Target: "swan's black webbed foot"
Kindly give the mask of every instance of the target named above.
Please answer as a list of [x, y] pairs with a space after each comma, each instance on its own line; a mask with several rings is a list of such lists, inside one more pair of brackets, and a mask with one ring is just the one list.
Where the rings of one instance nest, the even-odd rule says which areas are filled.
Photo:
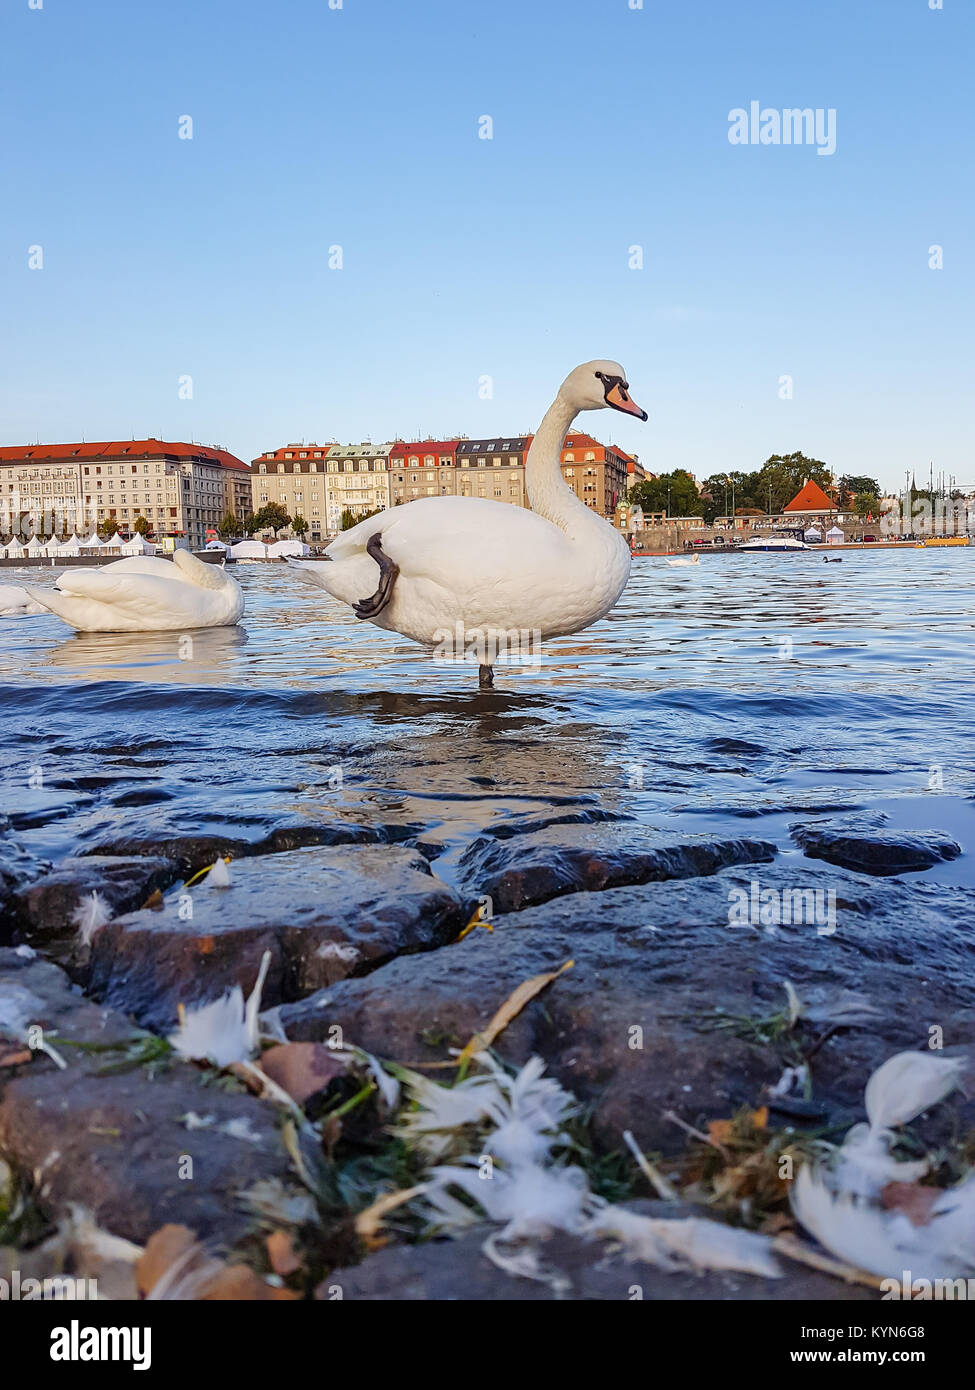
[[364, 620], [374, 618], [387, 606], [392, 596], [394, 583], [399, 574], [399, 568], [382, 549], [381, 535], [378, 531], [372, 535], [366, 545], [367, 553], [379, 564], [380, 576], [378, 587], [373, 595], [356, 603], [352, 608], [357, 617]]
[[493, 665], [479, 664], [479, 688], [484, 689], [488, 689], [493, 688], [494, 682]]

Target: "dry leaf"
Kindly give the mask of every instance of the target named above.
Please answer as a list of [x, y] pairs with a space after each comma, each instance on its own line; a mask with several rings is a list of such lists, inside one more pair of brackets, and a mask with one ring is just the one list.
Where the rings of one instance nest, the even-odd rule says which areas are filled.
[[196, 1235], [188, 1227], [176, 1224], [166, 1224], [151, 1235], [136, 1266], [136, 1274], [139, 1291], [145, 1297], [168, 1270], [196, 1244]]
[[424, 1190], [424, 1185], [420, 1184], [407, 1189], [402, 1189], [383, 1195], [356, 1216], [354, 1224], [356, 1233], [363, 1239], [366, 1244], [374, 1248], [379, 1243], [377, 1239], [382, 1221], [388, 1213], [409, 1201]]
[[302, 1267], [303, 1262], [296, 1250], [292, 1236], [283, 1230], [276, 1230], [267, 1236], [266, 1243], [269, 1260], [275, 1273], [282, 1276], [293, 1274]]
[[30, 1062], [34, 1053], [29, 1049], [24, 1050], [17, 1050], [0, 1053], [0, 1067], [15, 1067]]
[[532, 977], [520, 984], [499, 1009], [483, 1031], [474, 1035], [458, 1056], [458, 1065], [463, 1064], [478, 1052], [489, 1047], [526, 1005], [564, 972], [573, 967], [574, 962], [570, 959], [557, 970]]
[[317, 1042], [290, 1042], [272, 1047], [264, 1052], [260, 1059], [260, 1066], [264, 1073], [300, 1105], [314, 1095], [326, 1089], [333, 1080], [348, 1073], [347, 1061], [333, 1049]]
[[945, 1194], [941, 1189], [910, 1183], [894, 1181], [887, 1184], [880, 1192], [881, 1204], [888, 1210], [895, 1209], [904, 1212], [914, 1226], [923, 1226], [930, 1222], [932, 1206]]

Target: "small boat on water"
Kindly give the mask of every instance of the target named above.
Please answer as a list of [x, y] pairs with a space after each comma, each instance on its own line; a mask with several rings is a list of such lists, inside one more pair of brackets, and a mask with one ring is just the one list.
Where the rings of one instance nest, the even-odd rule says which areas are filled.
[[735, 548], [740, 552], [808, 552], [811, 548], [803, 542], [790, 536], [770, 537], [756, 537]]

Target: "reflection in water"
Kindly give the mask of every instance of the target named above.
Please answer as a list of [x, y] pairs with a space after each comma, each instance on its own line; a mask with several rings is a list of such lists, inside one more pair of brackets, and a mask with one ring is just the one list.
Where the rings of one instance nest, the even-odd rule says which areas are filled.
[[248, 642], [248, 634], [242, 626], [173, 632], [119, 633], [76, 633], [47, 651], [46, 665], [73, 668], [77, 674], [91, 680], [130, 679], [136, 677], [152, 680], [177, 680], [194, 683], [214, 677], [226, 679], [232, 670], [236, 652]]
[[[225, 829], [247, 836], [271, 824], [345, 817], [396, 824], [450, 855], [478, 829], [559, 798], [586, 799], [646, 822], [771, 838], [789, 852], [788, 825], [804, 807], [873, 806], [921, 827], [936, 823], [966, 843], [973, 811], [971, 666], [975, 549], [850, 554], [824, 573], [819, 556], [708, 556], [686, 569], [640, 557], [619, 607], [591, 630], [546, 643], [538, 667], [499, 667], [495, 691], [479, 691], [474, 666], [436, 664], [425, 651], [366, 623], [283, 566], [238, 569], [248, 604], [243, 626], [184, 634], [72, 634], [52, 615], [0, 625], [0, 769], [10, 801], [29, 763], [41, 760], [47, 785], [61, 785], [70, 802], [23, 837], [36, 852], [56, 855], [118, 834]], [[944, 793], [936, 806], [928, 788], [930, 768], [941, 767]], [[7, 571], [4, 581], [24, 583], [25, 571]]]

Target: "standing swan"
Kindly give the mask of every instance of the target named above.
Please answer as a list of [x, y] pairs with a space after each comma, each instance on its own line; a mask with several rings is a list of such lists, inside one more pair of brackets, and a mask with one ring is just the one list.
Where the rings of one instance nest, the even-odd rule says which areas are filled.
[[54, 590], [26, 589], [28, 595], [78, 630], [88, 632], [182, 631], [237, 624], [244, 611], [243, 593], [238, 583], [217, 567], [203, 563], [186, 550], [176, 550], [171, 561], [158, 557], [129, 557], [95, 569], [69, 569], [60, 575]]
[[325, 550], [330, 563], [301, 564], [302, 571], [365, 620], [429, 646], [478, 653], [481, 686], [493, 684], [493, 657], [512, 629], [544, 638], [581, 631], [611, 610], [627, 582], [631, 553], [624, 537], [575, 496], [562, 477], [560, 450], [577, 412], [611, 407], [646, 421], [648, 415], [631, 400], [625, 373], [617, 363], [597, 360], [578, 367], [566, 378], [533, 439], [526, 462], [526, 488], [532, 510], [485, 499], [450, 497], [420, 499], [367, 519], [335, 539]]

